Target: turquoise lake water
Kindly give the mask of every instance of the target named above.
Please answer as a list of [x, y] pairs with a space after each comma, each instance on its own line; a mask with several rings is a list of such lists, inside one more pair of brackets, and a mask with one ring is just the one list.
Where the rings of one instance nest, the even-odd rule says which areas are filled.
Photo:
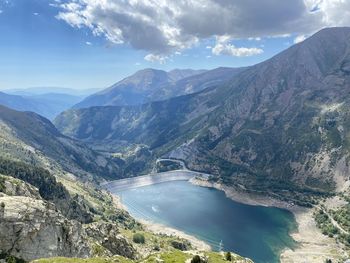
[[219, 250], [219, 245], [221, 241], [225, 251], [231, 251], [250, 258], [257, 263], [272, 263], [279, 262], [279, 254], [284, 248], [296, 246], [289, 234], [297, 227], [292, 213], [283, 209], [245, 205], [229, 200], [222, 191], [195, 186], [185, 181], [178, 181], [158, 184], [132, 189], [125, 190], [116, 194], [120, 195], [123, 203], [127, 206], [128, 210], [135, 218], [144, 219], [163, 224], [177, 229], [197, 237], [212, 246], [213, 250]]

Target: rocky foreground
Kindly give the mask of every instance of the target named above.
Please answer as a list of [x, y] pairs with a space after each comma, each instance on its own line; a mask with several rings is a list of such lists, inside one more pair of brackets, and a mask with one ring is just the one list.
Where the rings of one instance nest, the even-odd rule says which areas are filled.
[[[37, 188], [21, 180], [8, 176], [0, 175], [0, 262], [15, 262], [19, 263], [28, 262], [44, 263], [49, 262], [66, 263], [89, 262], [93, 263], [106, 262], [155, 262], [189, 262], [195, 257], [202, 262], [227, 262], [229, 254], [206, 251], [201, 252], [196, 242], [192, 243], [175, 232], [170, 234], [158, 228], [153, 230], [149, 226], [145, 228], [139, 223], [124, 226], [117, 220], [95, 220], [90, 223], [83, 223], [73, 219], [68, 219], [55, 204], [42, 198], [41, 194]], [[243, 258], [232, 253], [230, 257], [232, 262], [252, 262], [251, 260]], [[136, 234], [142, 237], [141, 240], [135, 239]], [[115, 206], [116, 210], [121, 209]]]
[[69, 220], [65, 217], [61, 213], [54, 204], [42, 199], [37, 189], [32, 186], [21, 181], [10, 177], [4, 177], [6, 181], [3, 193], [0, 193], [0, 249], [2, 253], [14, 256], [29, 261], [39, 258], [63, 256], [68, 257], [80, 257], [84, 258], [93, 256], [97, 247], [101, 247], [106, 255], [113, 255], [117, 254], [130, 258], [135, 258], [136, 252], [132, 245], [121, 235], [117, 224], [110, 223], [96, 222], [89, 224], [83, 224], [75, 220]]

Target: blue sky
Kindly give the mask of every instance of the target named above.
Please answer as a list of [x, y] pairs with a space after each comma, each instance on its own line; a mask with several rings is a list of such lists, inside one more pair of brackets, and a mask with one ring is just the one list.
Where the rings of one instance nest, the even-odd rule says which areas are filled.
[[[237, 1], [237, 6], [232, 7], [228, 0], [199, 0], [194, 4], [189, 2], [186, 8], [176, 5], [176, 1], [164, 0], [154, 1], [140, 0], [134, 1], [106, 0], [102, 1], [84, 0], [0, 0], [0, 59], [0, 90], [18, 88], [54, 86], [81, 89], [106, 87], [131, 74], [140, 69], [149, 67], [167, 70], [178, 68], [211, 69], [221, 66], [236, 67], [251, 65], [267, 59], [290, 46], [298, 39], [303, 39], [324, 26], [347, 25], [349, 15], [340, 0], [338, 7], [328, 1], [298, 0], [299, 5], [291, 4], [275, 4], [280, 0], [261, 0], [272, 14], [261, 14], [266, 11], [253, 6], [253, 0]], [[279, 16], [275, 15], [286, 11], [292, 13]], [[187, 14], [191, 7], [195, 8], [192, 14]], [[326, 24], [323, 19], [326, 13], [328, 21]], [[336, 22], [332, 21], [332, 16], [337, 17]], [[268, 5], [276, 7], [273, 11]], [[151, 11], [155, 13], [147, 17]], [[340, 22], [339, 16], [344, 17]]]

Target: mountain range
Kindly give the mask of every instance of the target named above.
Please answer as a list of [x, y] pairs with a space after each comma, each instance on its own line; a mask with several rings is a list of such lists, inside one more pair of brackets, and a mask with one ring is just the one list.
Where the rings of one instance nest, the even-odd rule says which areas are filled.
[[23, 93], [23, 95], [17, 95], [9, 94], [4, 92], [0, 92], [0, 105], [6, 106], [13, 109], [21, 111], [30, 111], [35, 112], [49, 119], [52, 119], [56, 116], [63, 111], [69, 109], [84, 98], [81, 96], [76, 96], [67, 94], [55, 93], [31, 94], [27, 93]]
[[207, 71], [205, 70], [182, 70], [178, 69], [167, 72], [162, 70], [150, 69], [141, 70], [130, 76], [120, 81], [108, 88], [97, 93], [91, 95], [73, 107], [74, 108], [86, 108], [94, 106], [117, 106], [138, 105], [150, 102], [163, 100], [174, 97], [197, 92], [202, 90], [211, 85], [224, 82], [227, 78], [241, 71], [241, 69], [227, 68], [218, 68], [216, 69]]
[[[224, 81], [204, 84], [205, 89], [194, 93], [164, 100], [136, 105], [122, 106], [108, 106], [116, 101], [100, 100], [102, 106], [69, 110], [59, 115], [54, 122], [56, 126], [62, 133], [80, 140], [101, 145], [112, 142], [146, 145], [152, 153], [153, 158], [164, 156], [185, 160], [190, 169], [209, 172], [216, 175], [215, 180], [251, 191], [268, 192], [284, 196], [296, 196], [300, 193], [311, 192], [317, 194], [327, 193], [340, 189], [349, 173], [349, 134], [350, 54], [350, 28], [332, 28], [322, 30], [303, 42], [295, 45], [270, 59], [257, 65], [224, 73]], [[115, 98], [110, 94], [115, 89], [111, 88], [100, 93], [107, 94], [104, 98]], [[201, 83], [201, 77], [209, 72], [205, 72], [189, 78], [195, 78]], [[140, 98], [139, 103], [148, 101]], [[125, 104], [135, 104], [134, 100]]]
[[78, 97], [85, 97], [90, 95], [99, 91], [100, 89], [95, 88], [85, 89], [75, 89], [71, 88], [55, 87], [50, 86], [46, 87], [35, 87], [19, 89], [7, 89], [3, 92], [13, 95], [28, 96], [43, 95], [52, 93], [57, 94], [65, 94]]

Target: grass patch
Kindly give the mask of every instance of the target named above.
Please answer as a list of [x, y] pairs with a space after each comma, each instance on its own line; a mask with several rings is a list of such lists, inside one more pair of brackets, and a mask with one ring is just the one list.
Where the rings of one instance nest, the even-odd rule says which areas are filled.
[[51, 258], [35, 260], [34, 259], [33, 263], [131, 263], [135, 261], [133, 261], [120, 256], [116, 256], [118, 257], [102, 258], [91, 258], [87, 259], [75, 258], [65, 258], [63, 257]]

